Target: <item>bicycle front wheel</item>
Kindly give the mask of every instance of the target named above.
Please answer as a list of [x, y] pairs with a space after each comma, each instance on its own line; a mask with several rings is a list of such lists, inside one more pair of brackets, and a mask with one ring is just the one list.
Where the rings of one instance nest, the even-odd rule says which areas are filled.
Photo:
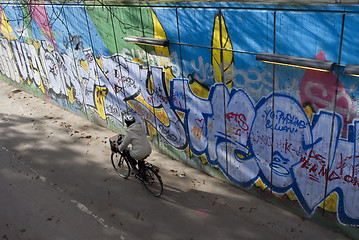
[[124, 178], [128, 178], [130, 174], [130, 167], [128, 162], [126, 158], [120, 153], [118, 153], [112, 152], [111, 157], [111, 161], [113, 166], [115, 170], [118, 175]]
[[142, 180], [144, 184], [147, 189], [153, 196], [158, 197], [162, 194], [163, 190], [163, 184], [161, 178], [156, 172], [155, 170], [149, 167], [145, 167], [143, 174]]

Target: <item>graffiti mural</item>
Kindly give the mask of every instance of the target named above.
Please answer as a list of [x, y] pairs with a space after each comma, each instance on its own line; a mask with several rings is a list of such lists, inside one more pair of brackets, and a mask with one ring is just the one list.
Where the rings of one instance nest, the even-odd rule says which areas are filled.
[[[255, 52], [273, 52], [275, 14], [269, 9], [222, 9], [216, 4], [206, 9], [199, 8], [125, 7], [107, 6], [106, 8], [79, 3], [75, 6], [62, 5], [13, 3], [1, 6], [0, 51], [0, 71], [3, 77], [51, 102], [90, 119], [94, 119], [109, 127], [116, 126], [116, 131], [123, 131], [123, 114], [130, 113], [143, 122], [149, 135], [164, 141], [162, 145], [157, 141], [151, 143], [159, 148], [169, 148], [188, 162], [197, 162], [210, 166], [212, 175], [223, 176], [240, 187], [266, 189], [299, 203], [308, 216], [313, 216], [318, 208], [335, 213], [341, 225], [359, 226], [359, 206], [355, 200], [359, 192], [359, 165], [356, 160], [359, 156], [359, 128], [357, 95], [354, 90], [356, 85], [354, 77], [344, 76], [341, 65], [334, 72], [323, 72], [286, 66], [274, 67], [270, 64], [255, 61]], [[295, 55], [333, 61], [338, 54], [328, 42], [330, 38], [340, 37], [340, 33], [333, 31], [324, 38], [314, 32], [308, 37], [304, 32], [298, 33], [301, 45], [308, 38], [308, 45], [303, 52], [294, 47], [289, 48], [284, 38], [279, 40], [278, 52], [291, 50], [290, 55]], [[137, 35], [167, 39], [172, 43], [169, 47], [141, 46], [124, 41], [124, 36]], [[297, 20], [310, 18], [315, 26], [328, 27], [322, 21], [323, 14], [293, 13], [278, 13], [282, 20], [293, 14]], [[333, 12], [336, 23], [341, 25], [342, 10], [339, 6]], [[292, 29], [283, 21], [277, 26], [278, 32]], [[245, 22], [257, 27], [250, 31], [245, 26]], [[353, 60], [343, 54], [343, 62]], [[293, 25], [301, 21], [286, 20]], [[256, 20], [267, 21], [257, 26]], [[76, 24], [68, 19], [77, 18]], [[236, 25], [233, 16], [241, 23]], [[284, 37], [279, 33], [275, 39]], [[352, 15], [349, 23], [354, 24]]]

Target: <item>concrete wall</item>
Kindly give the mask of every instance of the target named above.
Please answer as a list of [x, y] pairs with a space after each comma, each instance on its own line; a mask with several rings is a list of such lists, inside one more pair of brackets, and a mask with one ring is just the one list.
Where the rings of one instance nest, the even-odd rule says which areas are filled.
[[[356, 229], [359, 224], [359, 181], [358, 177], [359, 129], [358, 78], [344, 74], [344, 65], [359, 64], [359, 5], [301, 5], [253, 3], [204, 3], [148, 5], [132, 5], [80, 3], [48, 3], [29, 5], [14, 2], [4, 3], [0, 5], [1, 18], [0, 67], [2, 79], [73, 112], [118, 132], [124, 132], [122, 115], [130, 112], [143, 121], [152, 144], [162, 152], [215, 176], [222, 178], [262, 196], [281, 203], [308, 217], [317, 217], [344, 229]], [[256, 54], [261, 52], [274, 53], [332, 61], [337, 64], [332, 72], [324, 72], [288, 66], [275, 65], [256, 61]], [[161, 38], [170, 40], [170, 47], [155, 47], [125, 42], [124, 37], [131, 35]]]

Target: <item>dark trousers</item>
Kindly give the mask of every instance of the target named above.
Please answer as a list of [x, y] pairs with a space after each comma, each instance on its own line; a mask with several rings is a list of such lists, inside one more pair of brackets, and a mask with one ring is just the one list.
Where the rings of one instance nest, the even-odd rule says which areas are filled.
[[[129, 152], [129, 149], [125, 149], [124, 152], [124, 154], [128, 160], [131, 165], [133, 169], [138, 169], [136, 168], [137, 162], [134, 158], [132, 158]], [[144, 161], [143, 160], [139, 160], [138, 162], [139, 170], [142, 171], [144, 165]]]

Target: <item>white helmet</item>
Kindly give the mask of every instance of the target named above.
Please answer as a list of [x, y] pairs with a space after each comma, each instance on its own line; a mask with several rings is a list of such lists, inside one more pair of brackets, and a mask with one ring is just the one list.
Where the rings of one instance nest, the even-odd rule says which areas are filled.
[[128, 127], [135, 122], [135, 118], [131, 115], [126, 115], [125, 118], [125, 123], [127, 127]]

